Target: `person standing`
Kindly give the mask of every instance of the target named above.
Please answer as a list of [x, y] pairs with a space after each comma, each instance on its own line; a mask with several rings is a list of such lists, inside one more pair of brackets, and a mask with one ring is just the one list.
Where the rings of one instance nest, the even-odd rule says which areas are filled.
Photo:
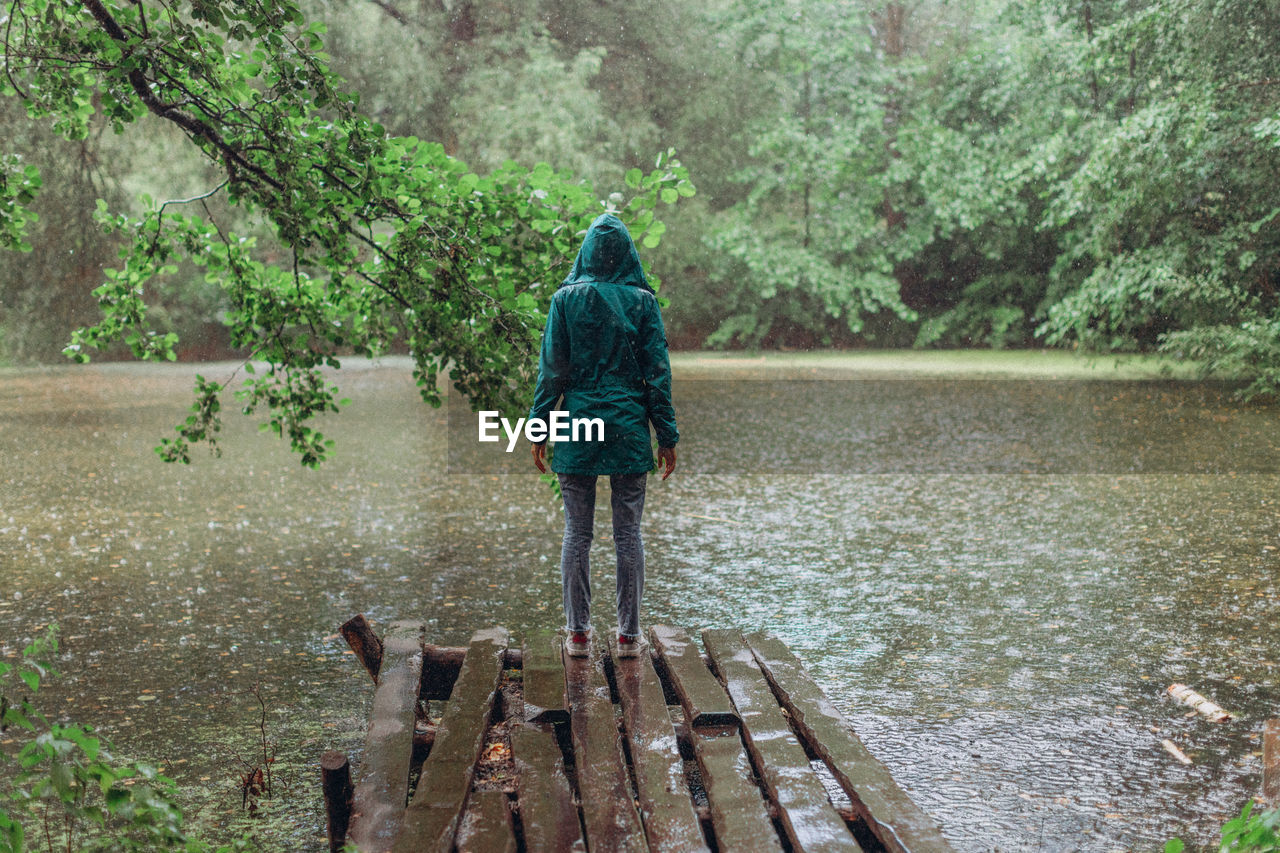
[[[567, 654], [578, 658], [589, 654], [591, 597], [589, 563], [598, 475], [609, 475], [616, 557], [616, 595], [618, 655], [635, 658], [642, 646], [638, 613], [644, 585], [644, 552], [640, 529], [648, 472], [654, 468], [649, 425], [653, 425], [658, 444], [658, 464], [663, 481], [675, 470], [679, 435], [671, 396], [671, 375], [665, 334], [656, 295], [648, 284], [634, 244], [622, 220], [605, 213], [591, 223], [571, 272], [552, 298], [542, 340], [537, 383], [529, 418], [550, 422], [549, 414], [561, 400], [571, 419], [598, 418], [604, 422], [604, 438], [590, 432], [556, 443], [550, 466], [559, 479], [565, 517], [561, 559]], [[532, 444], [535, 468], [546, 474], [546, 442]]]

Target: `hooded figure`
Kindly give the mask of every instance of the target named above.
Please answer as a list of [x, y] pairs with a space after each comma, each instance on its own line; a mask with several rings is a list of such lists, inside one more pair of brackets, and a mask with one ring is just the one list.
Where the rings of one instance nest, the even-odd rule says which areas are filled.
[[[664, 479], [675, 469], [678, 434], [671, 398], [671, 378], [666, 341], [656, 297], [647, 282], [634, 244], [623, 222], [609, 213], [596, 218], [585, 236], [572, 271], [552, 299], [542, 341], [538, 378], [530, 417], [549, 422], [551, 412], [561, 400], [571, 419], [600, 419], [604, 425], [603, 441], [589, 431], [575, 439], [556, 442], [551, 468], [558, 474], [564, 506], [565, 526], [561, 561], [567, 654], [578, 658], [589, 654], [591, 598], [588, 557], [592, 538], [597, 475], [610, 475], [614, 538], [617, 559], [616, 598], [619, 657], [635, 657], [640, 650], [639, 606], [644, 584], [644, 554], [640, 531], [647, 475], [654, 465], [648, 424], [654, 424]], [[534, 464], [545, 473], [545, 442], [533, 446]]]
[[557, 473], [587, 475], [643, 473], [654, 468], [648, 423], [652, 422], [660, 448], [674, 448], [679, 437], [671, 400], [669, 362], [663, 325], [656, 298], [647, 282], [636, 249], [624, 224], [613, 214], [600, 215], [586, 234], [572, 271], [552, 298], [542, 342], [538, 379], [530, 417], [545, 420], [561, 398], [570, 418], [601, 418], [604, 422], [604, 441], [556, 441], [551, 467]]

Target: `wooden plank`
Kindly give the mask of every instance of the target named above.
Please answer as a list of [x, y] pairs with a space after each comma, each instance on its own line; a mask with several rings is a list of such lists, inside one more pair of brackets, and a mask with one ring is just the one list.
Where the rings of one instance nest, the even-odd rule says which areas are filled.
[[373, 629], [362, 614], [357, 614], [341, 626], [339, 630], [353, 652], [365, 667], [376, 685], [383, 652], [383, 646]]
[[792, 731], [752, 654], [736, 630], [709, 630], [702, 633], [705, 648], [726, 687], [741, 721], [742, 740], [769, 798], [777, 807], [778, 818], [794, 850], [810, 853], [857, 853], [862, 850], [832, 805], [821, 782], [811, 768], [807, 755]]
[[679, 853], [710, 850], [705, 843], [684, 775], [684, 766], [662, 688], [650, 657], [646, 654], [632, 658], [617, 658], [616, 637], [611, 636], [610, 643], [617, 689], [622, 708], [625, 731], [629, 743], [640, 813], [651, 853]]
[[1262, 796], [1268, 800], [1271, 805], [1280, 805], [1280, 719], [1270, 719], [1265, 722], [1263, 740], [1263, 759]]
[[693, 641], [682, 629], [659, 625], [650, 627], [650, 635], [653, 646], [663, 662], [673, 688], [680, 700], [691, 727], [737, 725], [738, 719], [726, 692], [704, 664]]
[[601, 666], [597, 644], [593, 638], [591, 656], [584, 658], [566, 658], [565, 666], [578, 787], [588, 847], [592, 850], [638, 853], [646, 849], [643, 828], [629, 788], [613, 706]]
[[855, 809], [879, 841], [893, 853], [917, 853], [952, 850], [934, 823], [893, 780], [886, 768], [869, 753], [840, 713], [807, 673], [792, 652], [779, 639], [763, 634], [750, 634], [745, 639], [781, 704], [788, 712], [796, 729], [814, 753], [824, 760], [850, 798]]
[[691, 739], [709, 804], [709, 811], [719, 853], [751, 853], [782, 850], [779, 839], [769, 816], [760, 790], [753, 781], [749, 761], [735, 727], [704, 727], [697, 731], [691, 731]]
[[479, 791], [472, 795], [459, 827], [456, 846], [457, 853], [516, 853], [517, 848], [515, 836], [511, 824], [507, 795], [501, 791]]
[[434, 745], [423, 766], [418, 786], [405, 812], [403, 829], [394, 848], [397, 853], [448, 852], [452, 849], [459, 820], [466, 803], [499, 683], [508, 635], [504, 628], [488, 628], [474, 633], [444, 714], [437, 728]]
[[378, 681], [374, 694], [367, 737], [358, 780], [353, 794], [352, 815], [348, 838], [363, 853], [379, 853], [390, 848], [401, 827], [404, 813], [422, 659], [422, 628], [420, 622], [393, 622], [383, 639]]
[[584, 851], [579, 815], [565, 771], [563, 754], [550, 727], [518, 726], [511, 730], [512, 749], [519, 779], [518, 798], [526, 852], [531, 853], [559, 853], [563, 851]]
[[565, 679], [562, 641], [558, 631], [543, 628], [531, 631], [524, 644], [522, 678], [526, 722], [555, 723], [568, 721], [569, 716], [565, 693]]

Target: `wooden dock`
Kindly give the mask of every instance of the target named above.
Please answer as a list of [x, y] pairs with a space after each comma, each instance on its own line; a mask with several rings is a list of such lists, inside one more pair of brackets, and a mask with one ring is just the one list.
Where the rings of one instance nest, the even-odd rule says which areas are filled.
[[720, 630], [702, 632], [704, 654], [685, 631], [663, 625], [650, 628], [646, 654], [620, 660], [613, 643], [594, 643], [589, 658], [564, 657], [558, 631], [534, 631], [516, 645], [502, 627], [477, 631], [465, 649], [430, 645], [418, 623], [394, 622], [381, 639], [359, 615], [341, 627], [343, 634], [376, 683], [364, 753], [354, 774], [342, 752], [326, 752], [321, 761], [331, 851], [474, 853], [649, 851], [653, 853], [796, 851], [951, 851], [936, 827], [870, 754], [786, 646], [771, 636]]

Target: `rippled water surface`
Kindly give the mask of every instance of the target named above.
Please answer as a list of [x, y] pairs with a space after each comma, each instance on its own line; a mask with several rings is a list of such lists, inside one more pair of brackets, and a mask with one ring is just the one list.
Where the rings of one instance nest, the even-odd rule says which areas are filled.
[[[1222, 388], [1163, 382], [881, 379], [748, 380], [704, 372], [677, 382], [681, 468], [668, 483], [651, 485], [644, 522], [649, 569], [643, 619], [691, 627], [767, 628], [788, 642], [850, 719], [860, 736], [960, 850], [1156, 850], [1173, 834], [1204, 845], [1259, 787], [1261, 722], [1280, 707], [1276, 681], [1280, 432], [1275, 408], [1238, 406]], [[0, 372], [0, 653], [11, 655], [50, 620], [62, 625], [65, 656], [50, 695], [56, 715], [99, 724], [124, 752], [163, 761], [178, 781], [206, 792], [200, 808], [215, 820], [240, 806], [235, 778], [262, 713], [249, 689], [259, 687], [278, 749], [294, 846], [318, 850], [323, 832], [318, 792], [309, 766], [326, 747], [359, 750], [370, 687], [335, 632], [356, 611], [376, 621], [425, 616], [434, 642], [462, 644], [473, 627], [499, 622], [516, 631], [557, 617], [559, 513], [545, 486], [523, 469], [527, 452], [479, 458], [463, 433], [420, 403], [403, 364], [343, 372], [342, 392], [354, 402], [324, 430], [339, 441], [334, 459], [310, 472], [246, 419], [229, 414], [220, 460], [198, 451], [191, 467], [163, 466], [150, 450], [183, 417], [194, 369], [127, 366]], [[1189, 716], [1163, 694], [1173, 681], [1186, 682], [1238, 715], [1220, 726]], [[612, 564], [606, 510], [601, 510], [595, 558], [599, 602], [610, 600]], [[1168, 737], [1194, 761], [1184, 767], [1160, 747]], [[234, 368], [203, 366], [212, 379]]]

